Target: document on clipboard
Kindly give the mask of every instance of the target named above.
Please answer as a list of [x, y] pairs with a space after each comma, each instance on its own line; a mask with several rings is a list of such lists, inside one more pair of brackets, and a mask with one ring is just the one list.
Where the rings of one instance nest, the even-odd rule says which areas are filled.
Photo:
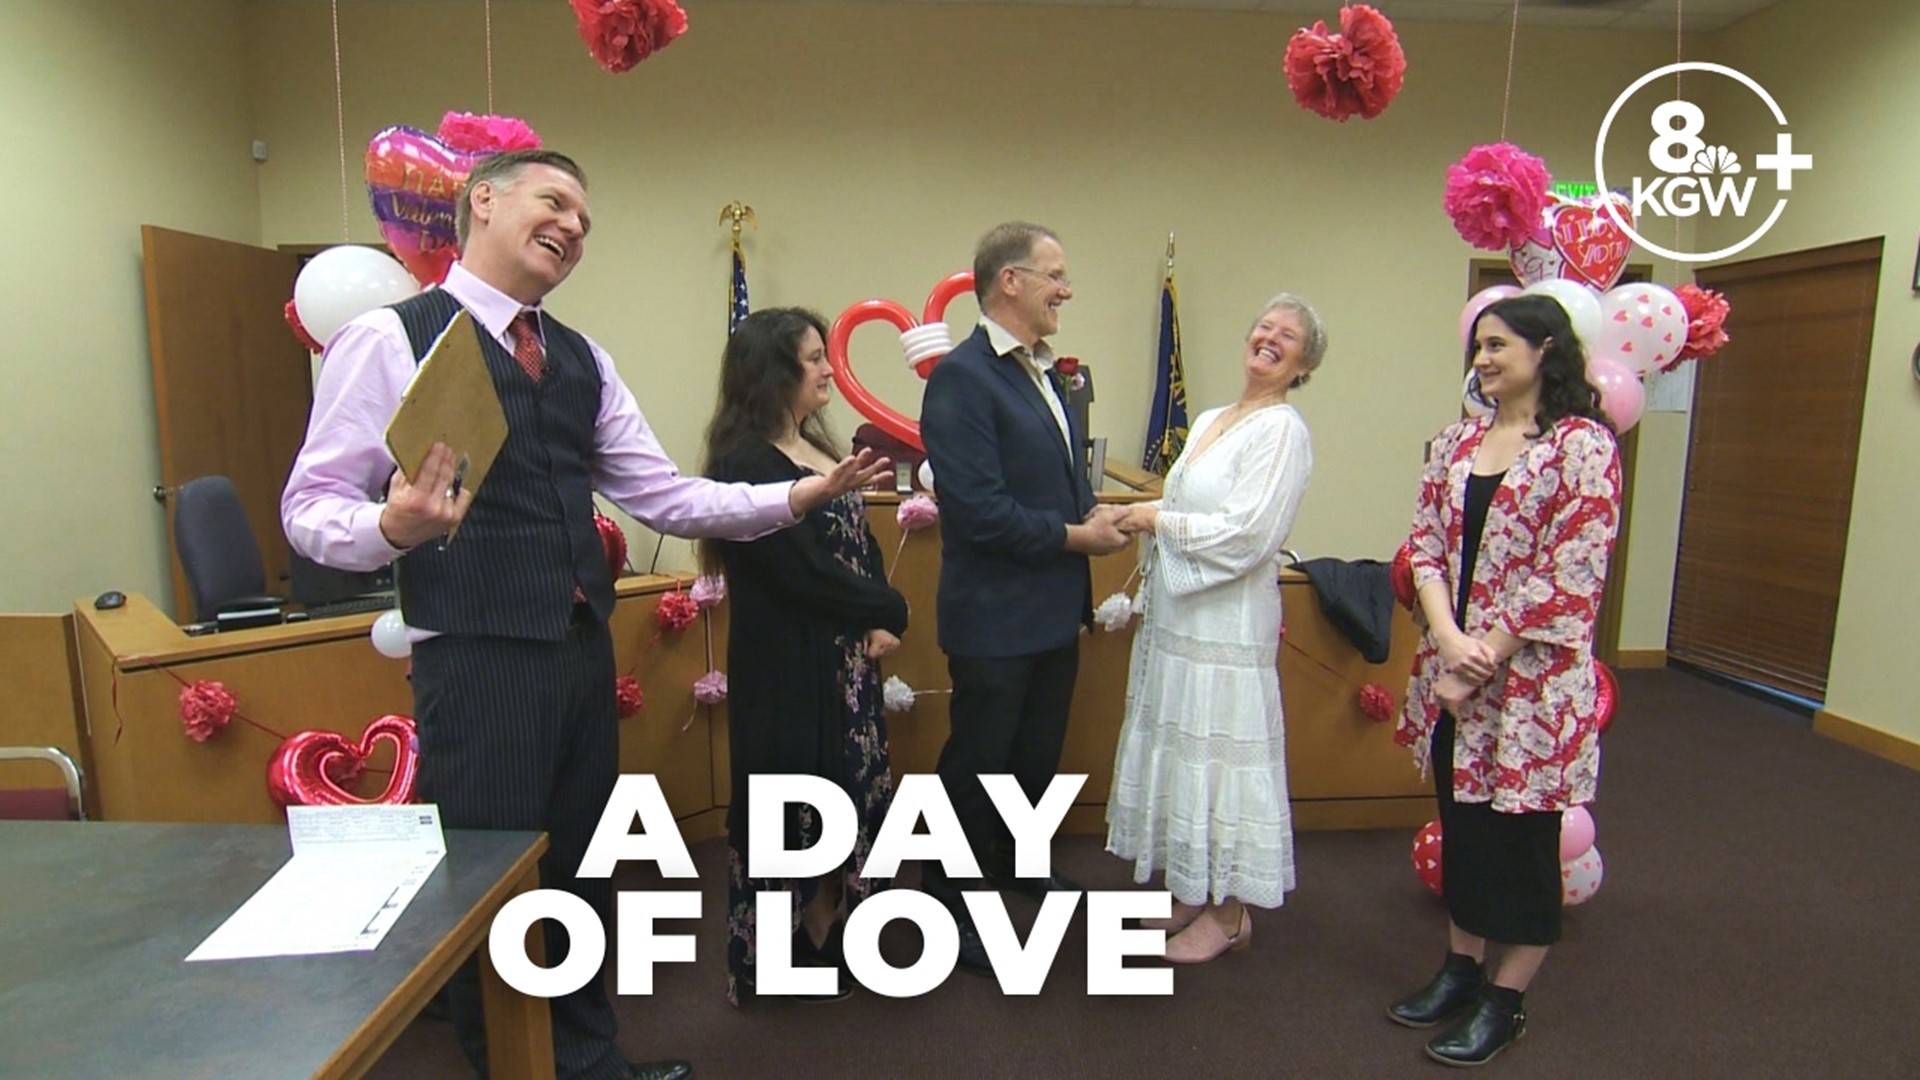
[[[507, 434], [507, 423], [470, 314], [464, 308], [455, 315], [419, 365], [387, 427], [386, 442], [391, 455], [410, 479], [415, 477], [434, 443], [444, 443], [455, 454], [457, 486], [477, 493]], [[458, 530], [458, 524], [448, 534], [449, 542]]]

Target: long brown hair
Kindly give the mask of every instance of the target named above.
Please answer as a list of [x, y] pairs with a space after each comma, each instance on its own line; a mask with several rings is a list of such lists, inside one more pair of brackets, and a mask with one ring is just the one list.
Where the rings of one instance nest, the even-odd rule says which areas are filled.
[[[742, 450], [779, 441], [792, 423], [791, 409], [803, 375], [799, 347], [809, 328], [826, 340], [829, 329], [819, 314], [799, 307], [761, 309], [748, 315], [731, 333], [723, 353], [716, 410], [707, 428], [701, 461], [704, 476], [713, 477], [718, 466]], [[833, 459], [842, 457], [819, 410], [800, 421], [799, 436]], [[719, 572], [719, 542], [704, 540], [699, 545], [701, 566], [708, 572]]]

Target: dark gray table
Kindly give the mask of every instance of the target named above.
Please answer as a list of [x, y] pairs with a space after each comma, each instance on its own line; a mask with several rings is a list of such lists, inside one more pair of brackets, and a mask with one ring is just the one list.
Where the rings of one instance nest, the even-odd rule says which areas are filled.
[[365, 1072], [465, 958], [480, 949], [493, 1076], [552, 1078], [553, 1064], [547, 1002], [512, 992], [486, 962], [483, 946], [493, 916], [513, 895], [538, 887], [538, 859], [547, 846], [541, 833], [448, 831], [448, 853], [376, 951], [366, 953], [189, 963], [183, 958], [282, 866], [291, 853], [285, 827], [246, 825], [0, 822], [0, 1077], [62, 1078], [159, 1077], [357, 1077]]

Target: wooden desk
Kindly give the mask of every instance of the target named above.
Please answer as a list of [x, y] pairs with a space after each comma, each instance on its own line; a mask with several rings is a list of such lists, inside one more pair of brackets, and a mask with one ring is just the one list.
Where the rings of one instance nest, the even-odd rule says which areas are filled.
[[[75, 603], [85, 728], [100, 816], [108, 820], [261, 823], [283, 820], [267, 793], [265, 771], [283, 736], [310, 729], [333, 730], [357, 739], [368, 723], [385, 714], [411, 715], [413, 706], [406, 661], [383, 658], [370, 644], [371, 613], [190, 638], [145, 597], [135, 594], [118, 610], [96, 611], [89, 598]], [[646, 711], [622, 724], [622, 771], [658, 773], [669, 803], [680, 816], [701, 815], [713, 808], [705, 709], [696, 710], [690, 687], [706, 667], [704, 635], [698, 626], [680, 634], [658, 635], [652, 614], [660, 595], [689, 579], [669, 576], [634, 576], [619, 581], [612, 630], [618, 669], [640, 677], [649, 697]], [[224, 732], [202, 744], [184, 735], [177, 705], [183, 681], [217, 680], [236, 696], [239, 712], [276, 734], [234, 720]], [[387, 758], [377, 755], [360, 787], [370, 794], [384, 786]]]
[[[0, 1075], [52, 1080], [111, 1077], [356, 1077], [365, 1073], [459, 965], [486, 940], [493, 917], [512, 896], [538, 887], [538, 861], [547, 844], [542, 833], [448, 831], [448, 854], [375, 952], [187, 964], [183, 959], [291, 856], [284, 826], [0, 823], [0, 1060]], [[553, 1077], [551, 1030], [546, 1000], [519, 995], [499, 979], [481, 952], [492, 1075]]]

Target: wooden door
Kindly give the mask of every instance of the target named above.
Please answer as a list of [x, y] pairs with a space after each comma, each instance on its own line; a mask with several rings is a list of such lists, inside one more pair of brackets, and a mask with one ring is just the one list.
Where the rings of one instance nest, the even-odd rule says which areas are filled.
[[[1594, 655], [1609, 666], [1618, 666], [1619, 640], [1627, 569], [1631, 514], [1631, 491], [1637, 456], [1638, 426], [1618, 438], [1623, 481], [1620, 523], [1595, 627]], [[1483, 259], [1470, 262], [1468, 297], [1496, 284], [1520, 285], [1506, 261]], [[1625, 268], [1619, 281], [1623, 284], [1651, 280], [1651, 265], [1635, 264]], [[1463, 360], [1463, 375], [1470, 362]]]
[[262, 552], [268, 591], [285, 594], [289, 551], [279, 520], [279, 498], [304, 435], [312, 399], [310, 355], [294, 338], [284, 320], [283, 307], [291, 297], [300, 262], [296, 255], [145, 225], [142, 229], [148, 325], [161, 465], [156, 495], [166, 506], [175, 618], [183, 622], [192, 618], [192, 596], [172, 543], [172, 492], [188, 480], [217, 473], [232, 478]]
[[1702, 269], [1695, 274], [1700, 284], [1723, 292], [1730, 303], [1729, 343], [1713, 357], [1698, 364], [1668, 650], [1671, 658], [1816, 703], [1824, 702], [1847, 539], [1883, 244], [1876, 239]]

